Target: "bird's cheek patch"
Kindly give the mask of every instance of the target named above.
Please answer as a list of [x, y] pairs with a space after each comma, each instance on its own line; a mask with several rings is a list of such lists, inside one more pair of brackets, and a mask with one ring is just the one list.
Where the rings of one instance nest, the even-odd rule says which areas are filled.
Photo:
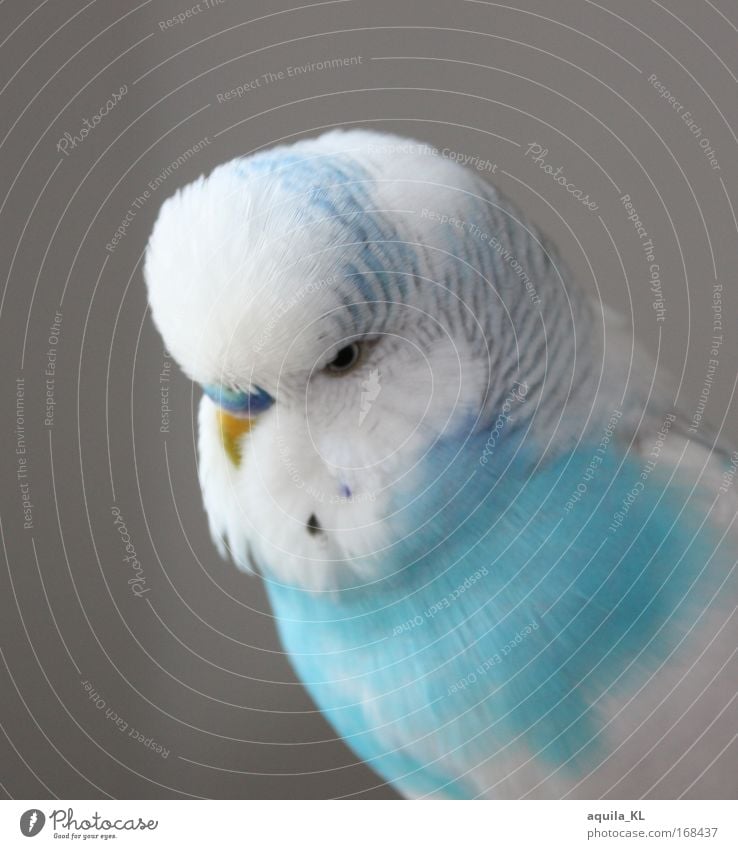
[[222, 410], [218, 410], [219, 429], [223, 448], [235, 466], [238, 467], [242, 459], [239, 440], [242, 435], [250, 431], [253, 425], [253, 419], [246, 417], [242, 417], [234, 416]]

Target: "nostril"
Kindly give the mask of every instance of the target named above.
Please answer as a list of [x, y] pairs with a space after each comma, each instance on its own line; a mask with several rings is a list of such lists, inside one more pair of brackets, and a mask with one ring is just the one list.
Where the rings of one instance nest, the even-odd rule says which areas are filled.
[[312, 536], [316, 535], [322, 531], [322, 528], [317, 518], [313, 512], [308, 519], [306, 525], [307, 532]]

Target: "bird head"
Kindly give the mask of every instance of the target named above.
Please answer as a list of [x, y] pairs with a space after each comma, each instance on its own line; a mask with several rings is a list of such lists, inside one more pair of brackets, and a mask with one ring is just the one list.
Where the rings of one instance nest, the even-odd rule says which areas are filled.
[[[231, 161], [180, 190], [161, 209], [146, 253], [145, 276], [153, 319], [167, 347], [187, 375], [204, 389], [199, 414], [200, 479], [213, 536], [244, 569], [255, 564], [276, 581], [320, 590], [376, 578], [388, 567], [393, 546], [410, 531], [412, 492], [433, 471], [439, 445], [464, 444], [494, 413], [514, 384], [534, 380], [544, 358], [539, 341], [528, 340], [544, 299], [557, 288], [555, 263], [537, 234], [490, 185], [427, 145], [377, 132], [335, 132]], [[521, 373], [521, 333], [528, 362], [527, 374]], [[558, 337], [550, 334], [546, 344], [555, 348]]]

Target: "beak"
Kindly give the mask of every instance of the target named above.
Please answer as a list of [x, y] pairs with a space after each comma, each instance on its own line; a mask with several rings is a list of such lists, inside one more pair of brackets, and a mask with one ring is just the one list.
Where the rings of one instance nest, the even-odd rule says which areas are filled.
[[216, 384], [203, 384], [203, 391], [217, 407], [218, 420], [221, 439], [224, 449], [235, 466], [239, 466], [241, 460], [240, 437], [251, 430], [255, 421], [254, 417], [273, 406], [274, 398], [261, 388], [255, 387], [249, 392], [231, 389], [222, 385]]
[[235, 466], [239, 467], [241, 460], [240, 437], [251, 430], [254, 422], [253, 418], [242, 416], [235, 416], [220, 408], [217, 412], [221, 441], [224, 449]]

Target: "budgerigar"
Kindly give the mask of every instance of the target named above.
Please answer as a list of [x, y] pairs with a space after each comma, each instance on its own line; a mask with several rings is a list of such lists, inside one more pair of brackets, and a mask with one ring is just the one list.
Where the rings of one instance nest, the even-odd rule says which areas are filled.
[[199, 475], [212, 535], [221, 551], [264, 578], [283, 645], [316, 704], [355, 753], [406, 797], [577, 798], [731, 797], [738, 788], [736, 729], [736, 496], [738, 455], [679, 408], [662, 370], [633, 343], [631, 325], [576, 287], [553, 247], [495, 187], [429, 145], [372, 131], [337, 131], [233, 160], [182, 189], [161, 208], [146, 255], [145, 274], [153, 318], [170, 353], [204, 392], [199, 411]]

